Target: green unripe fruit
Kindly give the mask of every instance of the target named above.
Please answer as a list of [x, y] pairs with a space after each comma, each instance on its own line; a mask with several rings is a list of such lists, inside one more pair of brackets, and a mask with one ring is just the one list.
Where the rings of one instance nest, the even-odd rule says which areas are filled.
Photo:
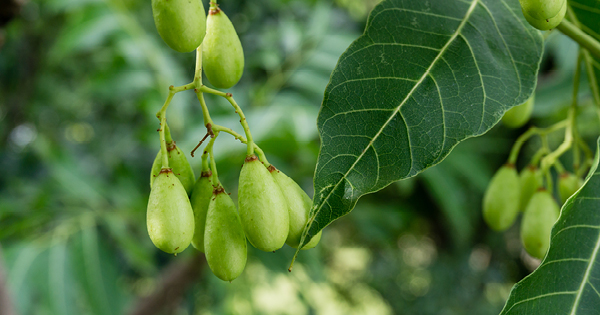
[[204, 252], [204, 237], [206, 218], [210, 201], [213, 197], [213, 187], [210, 180], [212, 173], [213, 172], [209, 171], [207, 172], [203, 172], [196, 182], [192, 191], [191, 204], [194, 212], [195, 228], [192, 244], [197, 250]]
[[533, 94], [526, 102], [520, 105], [514, 107], [508, 110], [504, 115], [502, 119], [503, 124], [510, 128], [518, 128], [524, 125], [530, 118], [534, 105], [534, 98]]
[[537, 19], [529, 15], [527, 12], [523, 11], [524, 18], [529, 22], [529, 24], [536, 28], [540, 30], [549, 30], [554, 28], [559, 25], [562, 21], [566, 13], [567, 7], [567, 1], [565, 0], [558, 14], [550, 18], [546, 19]]
[[558, 182], [559, 194], [561, 199], [561, 203], [563, 203], [577, 191], [583, 184], [583, 180], [575, 175], [569, 172], [565, 172], [559, 176]]
[[538, 168], [532, 165], [531, 165], [523, 169], [519, 177], [520, 187], [520, 202], [519, 207], [520, 211], [524, 211], [534, 193], [541, 187], [542, 187], [543, 181], [541, 174]]
[[[195, 178], [194, 173], [184, 153], [172, 141], [171, 145], [167, 144], [169, 166], [180, 181], [188, 195], [190, 195], [194, 186]], [[152, 166], [150, 181], [151, 188], [153, 186], [153, 182], [160, 172], [162, 167], [162, 157], [160, 149]]]
[[549, 192], [545, 190], [538, 190], [532, 197], [524, 213], [521, 225], [521, 240], [524, 247], [531, 256], [542, 259], [548, 250], [550, 243], [551, 230], [559, 215], [560, 209]]
[[[282, 192], [288, 206], [289, 220], [289, 232], [286, 240], [286, 244], [294, 248], [299, 246], [303, 231], [307, 224], [312, 205], [312, 201], [300, 186], [292, 179], [271, 165], [268, 169]], [[302, 247], [302, 250], [314, 248], [320, 240], [322, 232], [321, 231], [313, 237], [309, 243]]]
[[234, 27], [228, 17], [217, 7], [211, 7], [207, 20], [207, 33], [202, 46], [202, 51], [203, 69], [206, 76], [210, 83], [216, 87], [225, 89], [234, 86], [240, 79], [242, 75], [244, 67], [244, 56], [242, 46]]
[[152, 0], [152, 9], [155, 23], [158, 33], [168, 46], [179, 52], [189, 52], [195, 50], [202, 42], [205, 36], [206, 30], [206, 22], [205, 11], [201, 0]]
[[265, 166], [258, 160], [256, 156], [247, 157], [240, 173], [239, 182], [238, 201], [241, 221], [248, 239], [253, 246], [264, 251], [275, 251], [283, 246], [287, 238], [289, 230], [289, 217], [288, 208], [284, 197], [281, 191]]
[[156, 178], [152, 187], [148, 203], [147, 214], [147, 227], [149, 235], [154, 245], [158, 248], [167, 253], [174, 254], [180, 253], [188, 247], [194, 234], [194, 216], [192, 208], [186, 192], [180, 182], [170, 169], [163, 169]]
[[518, 213], [518, 209], [520, 200], [520, 185], [518, 175], [513, 165], [507, 164], [499, 169], [492, 179], [485, 193], [483, 201], [483, 217], [488, 226], [497, 231], [502, 231], [508, 229], [514, 222]]
[[536, 19], [541, 20], [549, 19], [556, 16], [561, 10], [567, 1], [565, 0], [520, 0], [521, 7], [523, 12], [527, 14], [531, 17]]
[[215, 189], [209, 205], [206, 220], [206, 226], [204, 238], [204, 247], [208, 264], [213, 273], [219, 278], [225, 281], [231, 281], [238, 277], [245, 268], [247, 257], [247, 251], [246, 238], [244, 234], [243, 228], [234, 203], [228, 194], [224, 192], [223, 187]]

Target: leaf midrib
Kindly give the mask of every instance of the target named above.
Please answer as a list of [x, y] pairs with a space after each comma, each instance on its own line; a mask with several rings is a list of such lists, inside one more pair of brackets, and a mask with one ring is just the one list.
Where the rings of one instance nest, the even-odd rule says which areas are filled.
[[455, 32], [445, 45], [443, 46], [438, 54], [429, 67], [409, 92], [403, 101], [400, 103], [380, 129], [374, 136], [369, 143], [344, 175], [333, 187], [321, 203], [321, 205], [312, 217], [310, 224], [305, 231], [303, 238], [304, 238], [312, 226], [314, 220], [322, 209], [322, 205], [328, 200], [333, 192], [354, 168], [364, 155], [387, 126], [414, 92], [421, 84], [425, 78], [429, 75], [431, 71], [449, 47], [460, 34], [480, 0], [473, 0], [470, 6], [460, 24], [457, 28]]
[[589, 282], [589, 277], [594, 265], [593, 257], [597, 257], [600, 247], [600, 233], [598, 233], [595, 247], [590, 257], [588, 266], [585, 273], [580, 286], [571, 311], [570, 315], [575, 315], [581, 299], [582, 294], [585, 288], [585, 284]]

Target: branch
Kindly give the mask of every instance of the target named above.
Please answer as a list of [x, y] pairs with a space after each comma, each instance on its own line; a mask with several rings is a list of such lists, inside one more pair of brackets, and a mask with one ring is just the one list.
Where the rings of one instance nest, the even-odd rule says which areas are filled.
[[15, 315], [17, 314], [13, 307], [9, 292], [6, 283], [6, 277], [4, 269], [2, 253], [2, 249], [0, 246], [0, 314], [5, 315]]
[[135, 302], [134, 306], [128, 314], [131, 315], [147, 315], [160, 314], [170, 309], [174, 308], [178, 305], [187, 289], [197, 280], [200, 275], [202, 268], [205, 263], [204, 255], [199, 253], [186, 261], [177, 261], [169, 264], [162, 273], [160, 277], [160, 281], [155, 291], [148, 296], [142, 297]]

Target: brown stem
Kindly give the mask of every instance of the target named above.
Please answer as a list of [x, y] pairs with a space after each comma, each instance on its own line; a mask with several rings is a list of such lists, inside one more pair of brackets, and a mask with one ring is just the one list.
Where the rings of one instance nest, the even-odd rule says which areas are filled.
[[189, 287], [196, 282], [201, 273], [202, 268], [205, 262], [204, 255], [199, 253], [186, 261], [182, 261], [178, 259], [165, 268], [160, 277], [160, 281], [155, 291], [149, 295], [138, 299], [128, 314], [131, 315], [146, 315], [161, 314], [177, 307]]

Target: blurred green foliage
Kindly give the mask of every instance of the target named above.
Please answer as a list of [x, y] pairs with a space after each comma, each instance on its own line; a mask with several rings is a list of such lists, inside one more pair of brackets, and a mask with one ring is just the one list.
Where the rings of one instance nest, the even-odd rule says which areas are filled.
[[[158, 276], [168, 263], [193, 255], [193, 247], [174, 258], [154, 248], [146, 232], [145, 215], [150, 167], [159, 146], [155, 113], [163, 103], [168, 86], [189, 83], [193, 76], [194, 54], [175, 53], [162, 42], [153, 25], [150, 0], [49, 0], [26, 2], [19, 16], [4, 28], [5, 42], [0, 51], [0, 236], [11, 294], [20, 314], [120, 314], [129, 311], [140, 297], [149, 295], [158, 285]], [[463, 142], [444, 162], [413, 179], [405, 180], [360, 200], [354, 212], [326, 228], [319, 247], [302, 252], [292, 274], [286, 271], [294, 250], [286, 247], [273, 254], [250, 249], [247, 269], [232, 284], [219, 281], [204, 264], [201, 277], [167, 313], [178, 314], [498, 314], [512, 285], [536, 266], [522, 251], [516, 225], [505, 234], [489, 231], [480, 217], [481, 197], [493, 173], [504, 162], [519, 130], [509, 130], [500, 125], [484, 136]], [[246, 57], [246, 68], [240, 84], [230, 90], [245, 111], [253, 134], [272, 162], [312, 194], [312, 179], [319, 143], [315, 122], [324, 89], [340, 54], [362, 31], [368, 12], [378, 1], [338, 0], [332, 2], [308, 0], [219, 1], [222, 9], [230, 16], [241, 37]], [[560, 34], [551, 34], [539, 87], [533, 123], [544, 126], [564, 117], [569, 102], [577, 46]], [[176, 95], [168, 115], [173, 136], [184, 151], [189, 152], [205, 133], [201, 111], [192, 92]], [[224, 134], [215, 146], [221, 180], [235, 201], [239, 171], [243, 162], [245, 147]], [[206, 95], [214, 120], [241, 133], [237, 115], [223, 99]], [[580, 134], [592, 141], [595, 117], [582, 110]], [[524, 157], [535, 151], [535, 142], [525, 147]], [[200, 158], [189, 158], [194, 168], [199, 168]], [[582, 104], [592, 101], [584, 92]], [[554, 147], [562, 139], [550, 139]]]

